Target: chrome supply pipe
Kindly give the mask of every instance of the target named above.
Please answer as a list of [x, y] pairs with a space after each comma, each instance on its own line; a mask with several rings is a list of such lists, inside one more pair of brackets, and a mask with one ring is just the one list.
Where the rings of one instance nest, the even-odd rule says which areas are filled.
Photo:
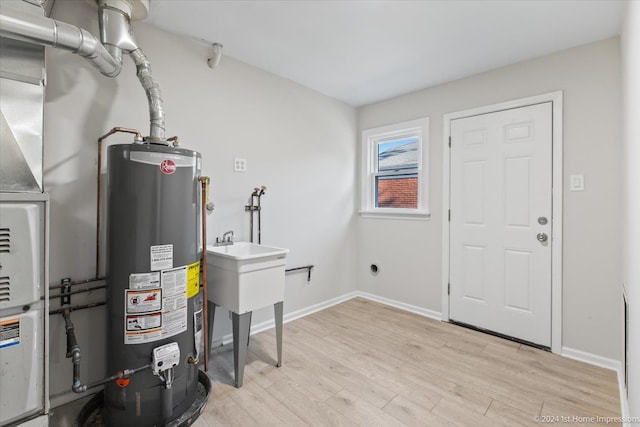
[[[265, 193], [267, 187], [263, 185], [260, 188], [256, 187], [250, 196], [249, 202], [250, 204], [245, 206], [245, 211], [250, 212], [250, 242], [254, 244], [254, 211], [257, 212], [258, 230], [258, 244], [262, 243], [261, 242], [261, 198]], [[255, 203], [257, 198], [257, 204]]]

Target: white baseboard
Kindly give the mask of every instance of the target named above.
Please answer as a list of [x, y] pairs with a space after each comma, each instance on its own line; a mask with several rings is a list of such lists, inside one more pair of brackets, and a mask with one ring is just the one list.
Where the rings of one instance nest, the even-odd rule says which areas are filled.
[[[615, 371], [617, 375], [617, 379], [619, 387], [619, 396], [621, 404], [621, 416], [623, 419], [629, 419], [629, 406], [626, 392], [623, 366], [621, 362], [617, 360], [570, 348], [566, 347], [562, 347], [562, 356], [611, 370]], [[630, 427], [630, 423], [626, 422], [622, 424], [625, 427]]]
[[[359, 291], [355, 291], [284, 315], [283, 323], [289, 322], [354, 298], [359, 297], [400, 309], [409, 312], [440, 321], [442, 320], [442, 313], [365, 292]], [[567, 347], [562, 347], [561, 354], [562, 356], [617, 372], [621, 405], [621, 416], [629, 418], [629, 408], [624, 385], [624, 379], [622, 365], [620, 361], [579, 350]], [[274, 319], [252, 326], [250, 334], [255, 334], [275, 327]], [[222, 338], [222, 344], [232, 343], [232, 335], [228, 334]]]
[[[624, 371], [622, 368], [622, 363], [620, 363], [620, 368], [617, 372], [617, 376], [619, 387], [620, 398], [621, 406], [621, 415], [623, 419], [628, 420], [630, 419], [629, 403], [626, 392], [625, 383]], [[631, 424], [628, 422], [624, 422], [622, 427], [631, 427]]]
[[442, 320], [442, 313], [409, 304], [379, 296], [365, 292], [355, 292], [358, 294], [353, 297], [359, 297], [383, 304], [403, 310], [409, 312], [440, 321]]
[[621, 362], [617, 360], [608, 358], [583, 351], [562, 346], [562, 350], [561, 355], [565, 357], [583, 362], [617, 372], [621, 372]]
[[[358, 292], [352, 292], [306, 307], [284, 315], [282, 323], [287, 323], [333, 306], [354, 298], [358, 296]], [[275, 327], [275, 319], [271, 319], [251, 326], [250, 334], [253, 335]], [[219, 341], [212, 343], [214, 345], [225, 345], [232, 342], [233, 340], [232, 334], [227, 334]]]
[[[354, 291], [290, 313], [283, 315], [283, 323], [287, 323], [349, 300], [355, 298], [359, 297], [383, 304], [426, 317], [441, 321], [441, 313], [383, 297], [365, 292], [358, 291]], [[256, 334], [275, 327], [275, 320], [271, 319], [252, 326], [250, 332], [251, 335]], [[225, 345], [232, 342], [232, 334], [227, 334], [220, 340], [216, 340], [212, 345]]]

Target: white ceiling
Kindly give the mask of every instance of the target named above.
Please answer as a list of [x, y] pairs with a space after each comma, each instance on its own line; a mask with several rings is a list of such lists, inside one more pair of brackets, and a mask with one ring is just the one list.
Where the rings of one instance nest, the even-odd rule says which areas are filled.
[[150, 14], [146, 21], [165, 30], [224, 45], [223, 54], [289, 79], [354, 106], [363, 105], [583, 44], [611, 37], [620, 33], [626, 2], [618, 0], [509, 0], [338, 1], [268, 1], [154, 0], [151, 4]]

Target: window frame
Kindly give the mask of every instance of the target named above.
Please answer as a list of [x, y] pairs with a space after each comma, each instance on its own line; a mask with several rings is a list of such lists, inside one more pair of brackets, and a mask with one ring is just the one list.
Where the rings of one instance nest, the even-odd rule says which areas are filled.
[[[429, 204], [429, 118], [425, 117], [379, 127], [362, 130], [361, 201], [359, 213], [362, 217], [402, 219], [429, 219], [430, 215]], [[378, 144], [400, 139], [418, 137], [418, 164], [416, 169], [418, 185], [417, 192], [418, 208], [384, 208], [376, 207], [376, 178], [398, 174], [393, 172], [378, 172]]]

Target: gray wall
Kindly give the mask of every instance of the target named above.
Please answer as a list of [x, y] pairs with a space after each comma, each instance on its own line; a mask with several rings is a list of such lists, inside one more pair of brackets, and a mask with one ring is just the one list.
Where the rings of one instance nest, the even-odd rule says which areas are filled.
[[623, 211], [624, 217], [622, 229], [623, 243], [623, 273], [622, 280], [625, 286], [629, 300], [630, 311], [629, 334], [629, 397], [630, 415], [640, 418], [640, 255], [640, 91], [640, 2], [629, 2], [624, 30], [622, 37], [622, 60], [624, 104], [623, 114], [624, 132], [623, 147], [624, 157], [623, 174], [624, 178]]
[[[563, 347], [620, 360], [619, 285], [621, 177], [620, 114], [620, 45], [617, 37], [496, 70], [359, 108], [359, 129], [364, 129], [429, 115], [431, 124], [430, 195], [431, 219], [427, 221], [386, 220], [358, 218], [358, 273], [360, 290], [441, 313], [442, 206], [443, 114], [559, 90], [564, 91], [564, 187]], [[572, 174], [585, 174], [585, 192], [568, 192], [568, 177]], [[377, 262], [381, 272], [376, 276], [370, 275], [368, 265]]]
[[[238, 240], [249, 240], [249, 218], [244, 208], [254, 187], [264, 185], [269, 188], [263, 197], [262, 242], [290, 249], [287, 267], [315, 264], [311, 284], [304, 273], [287, 275], [285, 312], [289, 313], [356, 290], [354, 206], [355, 208], [356, 118], [353, 107], [225, 56], [214, 71], [207, 66], [208, 45], [157, 30], [143, 23], [134, 23], [135, 36], [148, 57], [165, 101], [167, 135], [179, 135], [183, 147], [199, 151], [203, 159], [203, 174], [211, 177], [212, 197], [217, 209], [207, 218], [210, 244], [226, 230], [234, 230]], [[48, 49], [48, 81], [45, 110], [45, 191], [50, 192], [52, 201], [51, 281], [56, 283], [62, 278], [84, 279], [94, 276], [96, 140], [114, 126], [138, 128], [148, 135], [148, 110], [146, 97], [136, 77], [133, 63], [128, 57], [121, 75], [114, 80], [101, 76], [83, 59], [69, 53]], [[83, 349], [82, 379], [90, 381], [104, 376], [104, 309], [98, 308], [74, 313], [79, 342]], [[59, 318], [54, 317], [51, 326], [51, 392], [55, 395], [69, 389], [71, 384], [71, 364], [64, 356], [64, 331]], [[97, 35], [97, 11], [86, 3], [73, 0], [57, 0], [53, 18], [82, 26]], [[230, 323], [225, 311], [219, 309], [216, 321], [216, 339], [230, 332]], [[248, 169], [246, 173], [233, 172], [233, 157], [246, 158]], [[266, 309], [254, 313], [253, 325], [272, 318], [272, 310]], [[108, 143], [131, 142], [129, 136], [113, 136]]]
[[[211, 176], [216, 211], [208, 217], [209, 241], [232, 228], [240, 240], [248, 240], [248, 217], [243, 208], [254, 186], [269, 186], [263, 201], [263, 243], [290, 248], [289, 267], [315, 263], [312, 283], [307, 283], [305, 274], [287, 276], [285, 310], [289, 313], [358, 289], [436, 312], [441, 312], [442, 184], [442, 117], [445, 113], [558, 90], [564, 90], [565, 175], [584, 173], [586, 192], [570, 194], [565, 184], [564, 217], [564, 346], [613, 359], [620, 359], [619, 283], [621, 179], [620, 116], [620, 56], [618, 39], [607, 40], [421, 91], [355, 110], [347, 105], [227, 57], [215, 71], [206, 66], [207, 46], [136, 22], [133, 31], [149, 58], [166, 102], [168, 135], [179, 135], [184, 147], [202, 152], [204, 174]], [[52, 194], [51, 280], [54, 284], [64, 277], [85, 279], [94, 275], [96, 138], [116, 125], [148, 130], [147, 102], [128, 57], [122, 75], [115, 80], [101, 76], [81, 58], [48, 48], [48, 81], [45, 110], [45, 190]], [[432, 218], [427, 221], [400, 221], [356, 218], [359, 130], [423, 116], [431, 117], [430, 193]], [[104, 376], [104, 311], [100, 308], [73, 314], [84, 353], [82, 377], [88, 381]], [[59, 318], [51, 319], [51, 389], [55, 404], [68, 399], [72, 367], [64, 355], [64, 330]], [[87, 28], [97, 35], [96, 11], [85, 3], [72, 0], [57, 0], [53, 17]], [[248, 172], [233, 173], [233, 157], [247, 158]], [[218, 312], [219, 336], [230, 331], [226, 313]], [[271, 317], [270, 310], [260, 310], [253, 319], [256, 324]], [[371, 262], [379, 263], [380, 273], [375, 278], [368, 273]], [[113, 137], [109, 143], [130, 142], [128, 137]], [[100, 291], [89, 298], [103, 299]]]

